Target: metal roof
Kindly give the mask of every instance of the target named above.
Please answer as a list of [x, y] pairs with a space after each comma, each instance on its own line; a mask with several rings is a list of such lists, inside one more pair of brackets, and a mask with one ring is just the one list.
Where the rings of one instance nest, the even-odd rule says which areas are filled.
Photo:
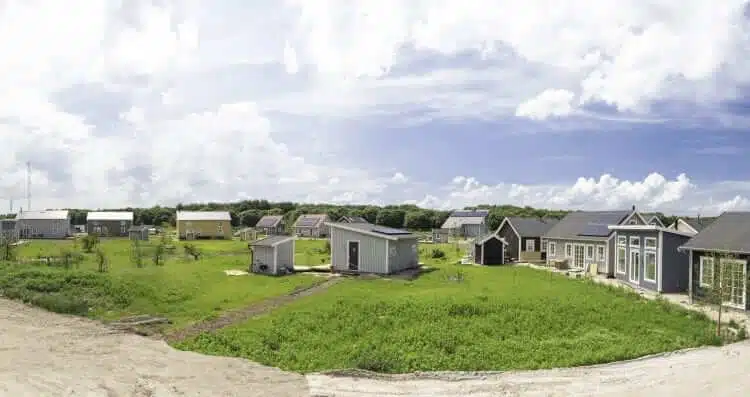
[[419, 236], [408, 231], [401, 229], [389, 228], [384, 226], [376, 225], [369, 223], [330, 223], [326, 223], [333, 228], [339, 228], [355, 232], [366, 234], [371, 236], [383, 238], [391, 240], [412, 239], [417, 239]]
[[480, 225], [485, 223], [485, 217], [459, 217], [449, 216], [440, 228], [447, 229], [452, 229], [460, 227], [463, 225]]
[[293, 241], [294, 237], [290, 236], [286, 236], [274, 235], [276, 236], [271, 236], [249, 243], [253, 246], [264, 247], [274, 247], [284, 243]]
[[565, 239], [601, 239], [608, 236], [592, 235], [585, 235], [586, 231], [594, 226], [606, 228], [607, 225], [613, 225], [620, 224], [634, 212], [632, 211], [575, 211], [569, 213], [551, 228], [542, 237], [546, 238]]
[[358, 216], [344, 216], [338, 221], [341, 223], [369, 223], [364, 217]]
[[750, 253], [750, 212], [724, 212], [681, 247], [685, 249], [701, 250], [734, 253]]
[[259, 220], [255, 226], [257, 228], [263, 228], [274, 227], [278, 226], [283, 219], [283, 215], [266, 215]]
[[68, 220], [69, 210], [41, 210], [39, 211], [23, 211], [18, 213], [16, 217], [17, 220]]
[[93, 211], [87, 213], [86, 220], [104, 221], [133, 221], [134, 216], [133, 212], [127, 211]]
[[483, 218], [489, 216], [489, 210], [478, 209], [476, 210], [459, 210], [453, 211], [450, 215], [450, 217], [463, 218], [465, 217], [470, 218]]
[[509, 222], [521, 237], [538, 237], [542, 236], [550, 230], [555, 225], [560, 221], [558, 219], [550, 218], [511, 217], [506, 217], [505, 219]]
[[176, 214], [176, 220], [179, 221], [231, 221], [231, 216], [228, 211], [178, 211]]

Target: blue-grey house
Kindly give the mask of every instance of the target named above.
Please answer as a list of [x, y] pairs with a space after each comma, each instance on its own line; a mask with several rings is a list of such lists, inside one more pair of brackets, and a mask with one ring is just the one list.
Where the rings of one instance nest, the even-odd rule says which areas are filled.
[[614, 232], [614, 275], [616, 279], [623, 281], [632, 286], [663, 293], [676, 293], [688, 291], [689, 286], [689, 262], [687, 253], [677, 250], [690, 239], [693, 234], [651, 224], [645, 225], [611, 225], [607, 227]]

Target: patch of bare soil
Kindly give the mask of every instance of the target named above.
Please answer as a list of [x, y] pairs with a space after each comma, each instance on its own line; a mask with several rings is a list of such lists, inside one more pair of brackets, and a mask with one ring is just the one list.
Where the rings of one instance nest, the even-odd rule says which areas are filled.
[[245, 321], [251, 318], [268, 312], [276, 308], [289, 303], [302, 297], [308, 296], [326, 289], [340, 280], [337, 276], [316, 281], [314, 284], [296, 290], [289, 294], [268, 299], [262, 301], [239, 310], [236, 310], [225, 313], [214, 319], [198, 323], [188, 327], [180, 329], [167, 335], [166, 339], [173, 342], [182, 340], [197, 336], [205, 332], [214, 332], [225, 327]]
[[52, 313], [0, 298], [0, 396], [13, 396], [56, 397], [60, 396], [113, 397], [221, 396], [296, 397], [309, 395], [303, 376], [259, 365], [242, 359], [215, 357], [175, 350], [162, 341], [152, 340], [114, 329], [90, 320]]

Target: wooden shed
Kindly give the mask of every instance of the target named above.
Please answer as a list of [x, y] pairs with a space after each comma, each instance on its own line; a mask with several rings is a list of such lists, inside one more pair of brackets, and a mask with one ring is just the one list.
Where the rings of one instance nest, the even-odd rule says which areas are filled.
[[475, 241], [474, 248], [474, 263], [482, 265], [501, 265], [505, 263], [505, 249], [508, 244], [505, 240], [494, 233], [493, 233], [483, 238]]
[[282, 275], [294, 272], [295, 241], [295, 237], [291, 236], [281, 236], [277, 235], [267, 237], [249, 244], [251, 249], [251, 259], [250, 272], [262, 274], [275, 275]]
[[363, 273], [386, 274], [397, 273], [404, 270], [419, 267], [418, 250], [418, 236], [408, 231], [365, 223], [329, 223], [331, 230], [331, 265], [332, 271], [346, 273]]
[[128, 235], [130, 240], [134, 240], [147, 241], [149, 240], [149, 228], [146, 226], [133, 226], [128, 229]]

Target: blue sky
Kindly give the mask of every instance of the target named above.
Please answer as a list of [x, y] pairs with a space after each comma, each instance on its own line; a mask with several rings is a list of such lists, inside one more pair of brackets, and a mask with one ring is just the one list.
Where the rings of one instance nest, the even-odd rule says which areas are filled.
[[[745, 0], [663, 2], [658, 9], [636, 2], [571, 2], [551, 13], [543, 1], [513, 2], [357, 1], [302, 2], [165, 0], [116, 6], [113, 2], [73, 0], [74, 6], [50, 3], [2, 5], [0, 23], [8, 32], [0, 38], [0, 49], [14, 62], [6, 64], [0, 84], [6, 102], [0, 109], [0, 130], [6, 155], [0, 162], [0, 203], [24, 196], [24, 163], [31, 160], [33, 207], [110, 207], [249, 198], [340, 203], [413, 203], [434, 208], [454, 208], [479, 204], [511, 204], [558, 208], [626, 208], [634, 204], [644, 209], [686, 214], [715, 213], [730, 209], [750, 209], [750, 58], [750, 29]], [[63, 12], [76, 14], [64, 21], [56, 16]]]

